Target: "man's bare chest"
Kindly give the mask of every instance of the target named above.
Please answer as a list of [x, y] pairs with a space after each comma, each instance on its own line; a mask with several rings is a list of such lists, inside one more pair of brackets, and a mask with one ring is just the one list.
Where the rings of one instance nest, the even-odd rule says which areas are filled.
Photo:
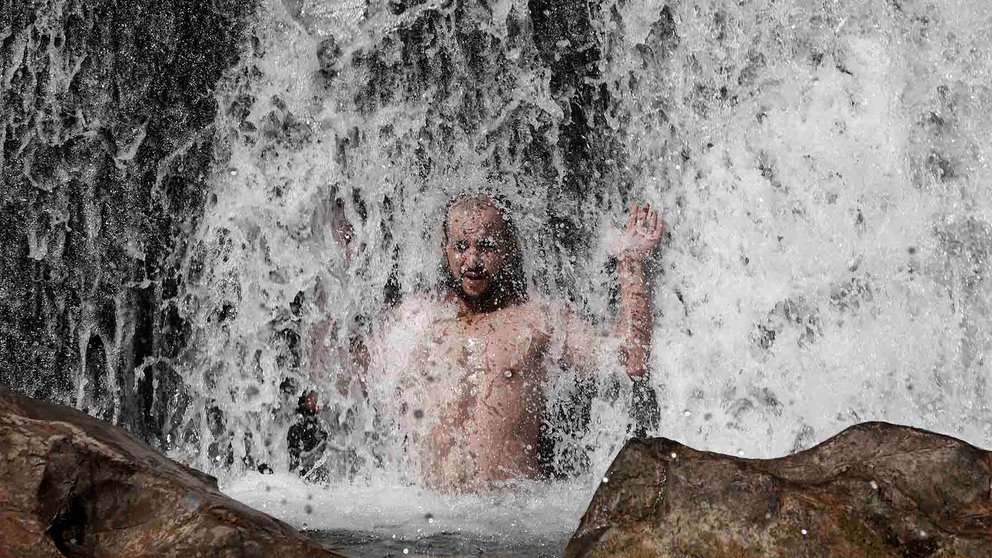
[[434, 396], [442, 402], [464, 404], [466, 398], [490, 405], [505, 407], [516, 405], [515, 401], [530, 400], [541, 395], [547, 376], [546, 357], [549, 337], [531, 317], [509, 314], [474, 319], [454, 318], [437, 321], [433, 326], [422, 358], [432, 379]]

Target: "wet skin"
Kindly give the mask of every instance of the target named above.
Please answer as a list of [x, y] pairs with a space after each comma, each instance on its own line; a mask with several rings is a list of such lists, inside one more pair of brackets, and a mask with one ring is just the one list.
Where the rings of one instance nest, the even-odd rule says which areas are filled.
[[[537, 449], [545, 405], [544, 387], [553, 369], [592, 374], [596, 349], [603, 335], [575, 317], [566, 303], [528, 298], [512, 288], [509, 261], [518, 255], [518, 245], [493, 204], [471, 199], [450, 209], [443, 249], [452, 280], [449, 292], [431, 312], [431, 321], [413, 356], [414, 365], [401, 374], [395, 394], [400, 427], [426, 484], [438, 490], [481, 491], [515, 479], [539, 477]], [[661, 225], [655, 212], [635, 204], [624, 232], [622, 249], [618, 255], [621, 304], [618, 331], [621, 341], [621, 358], [630, 376], [645, 374], [652, 327], [642, 263], [660, 241]], [[408, 317], [423, 311], [424, 300], [404, 303], [398, 311], [398, 327], [403, 327]]]

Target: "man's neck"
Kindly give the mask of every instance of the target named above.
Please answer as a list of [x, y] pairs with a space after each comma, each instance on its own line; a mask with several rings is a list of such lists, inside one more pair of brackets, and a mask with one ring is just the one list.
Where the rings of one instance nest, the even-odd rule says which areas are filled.
[[521, 297], [513, 295], [507, 296], [492, 296], [482, 297], [474, 299], [466, 297], [453, 290], [448, 293], [447, 298], [453, 301], [457, 306], [459, 316], [479, 316], [499, 311], [522, 302]]

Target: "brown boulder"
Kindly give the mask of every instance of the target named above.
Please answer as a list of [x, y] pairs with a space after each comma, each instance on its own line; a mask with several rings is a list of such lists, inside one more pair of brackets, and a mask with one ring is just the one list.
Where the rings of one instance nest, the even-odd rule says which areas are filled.
[[234, 557], [337, 557], [286, 524], [239, 503], [219, 493], [215, 478], [171, 461], [121, 429], [70, 408], [49, 404], [0, 389], [0, 557]]
[[668, 439], [634, 440], [628, 443], [611, 466], [565, 552], [565, 558], [623, 557], [736, 558], [865, 558], [992, 557], [992, 507], [990, 479], [991, 454], [959, 440], [916, 429], [882, 423], [864, 423], [848, 429], [812, 449], [783, 458], [767, 460], [745, 459], [695, 450]]

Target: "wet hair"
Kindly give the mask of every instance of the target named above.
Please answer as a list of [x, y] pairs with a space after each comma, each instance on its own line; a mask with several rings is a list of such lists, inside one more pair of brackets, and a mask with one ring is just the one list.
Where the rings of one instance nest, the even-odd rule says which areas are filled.
[[450, 213], [455, 207], [481, 208], [490, 207], [496, 210], [502, 221], [505, 232], [512, 244], [512, 251], [505, 260], [500, 286], [512, 299], [520, 301], [527, 299], [527, 289], [519, 232], [511, 216], [510, 205], [505, 199], [498, 195], [475, 193], [456, 195], [446, 204], [442, 216], [442, 253], [440, 267], [441, 287], [459, 293], [460, 288], [449, 266], [444, 253], [444, 247], [448, 242]]

